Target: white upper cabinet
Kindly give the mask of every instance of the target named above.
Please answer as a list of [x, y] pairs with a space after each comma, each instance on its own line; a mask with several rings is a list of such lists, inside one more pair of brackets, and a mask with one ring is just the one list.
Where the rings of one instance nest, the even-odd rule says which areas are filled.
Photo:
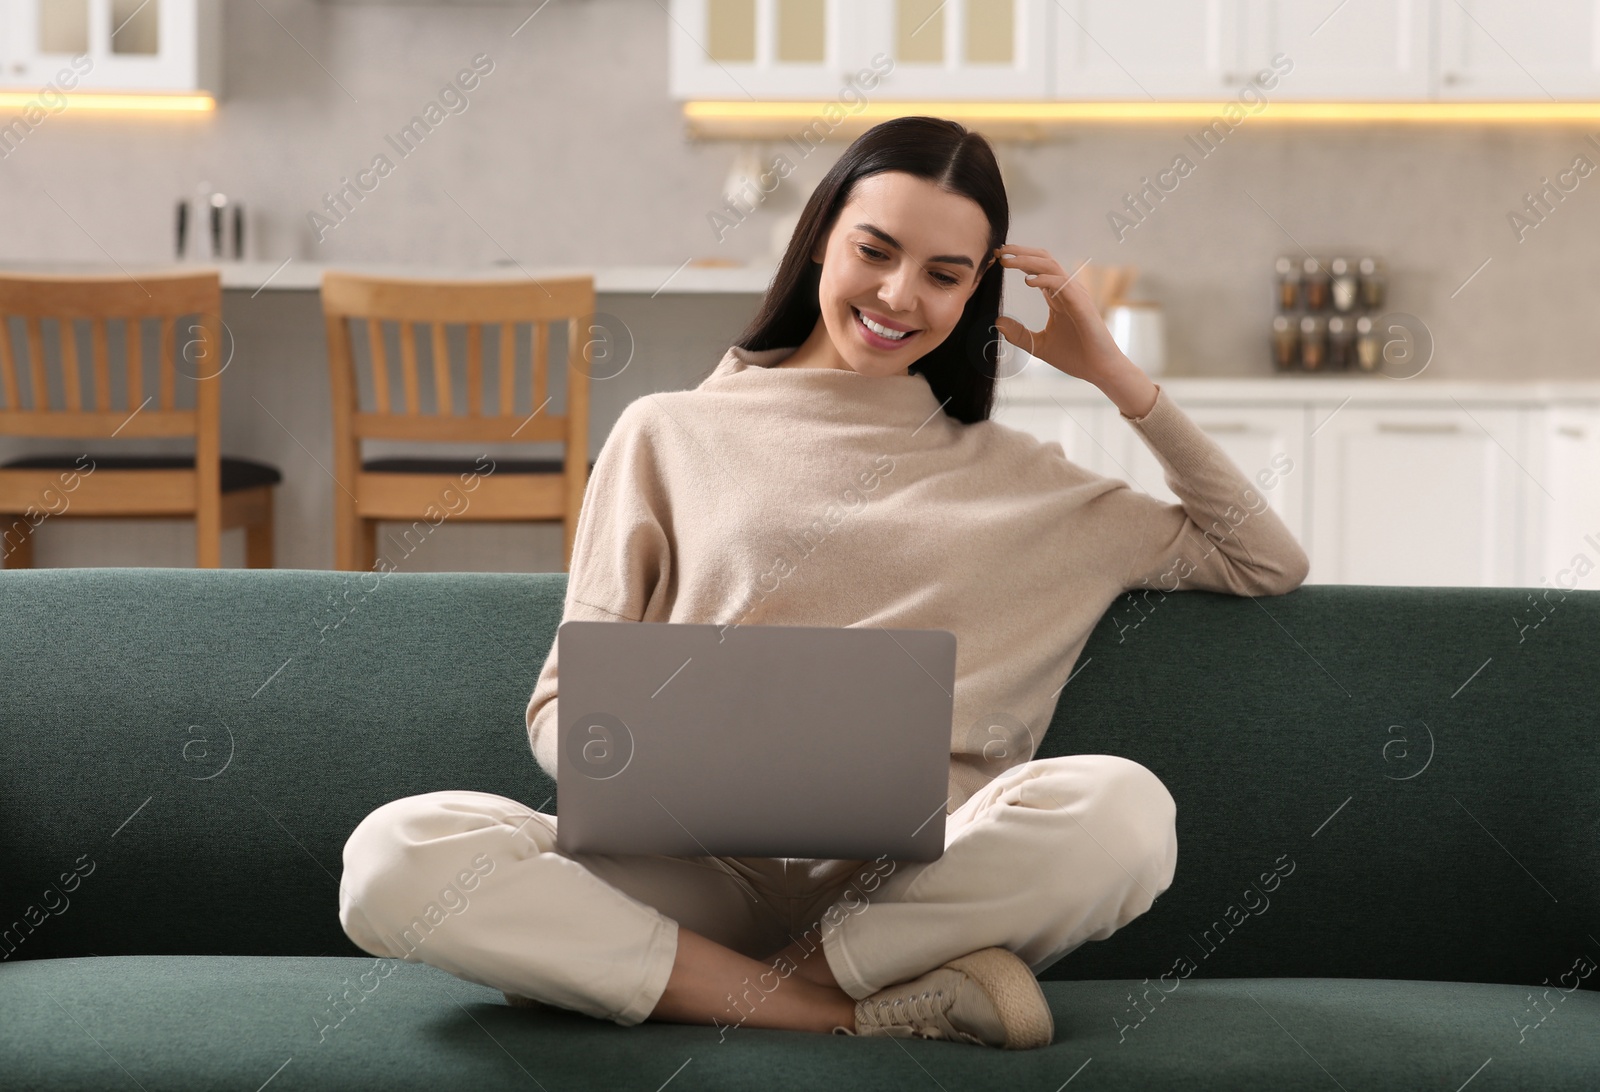
[[1139, 101], [1227, 97], [1249, 75], [1240, 71], [1243, 55], [1241, 0], [1196, 0], [1178, 5], [1169, 0], [1060, 0], [1052, 14], [1056, 28], [1053, 94], [1058, 99], [1097, 99]]
[[674, 97], [737, 100], [833, 97], [857, 65], [841, 23], [845, 0], [672, 0], [668, 23], [671, 90]]
[[1052, 12], [1049, 0], [851, 0], [852, 36], [859, 42], [871, 44], [871, 52], [883, 50], [892, 66], [882, 85], [881, 97], [892, 99], [976, 100], [1037, 99], [1049, 97], [1049, 31]]
[[1542, 0], [1536, 5], [1507, 0], [1441, 0], [1439, 86], [1441, 98], [1467, 100], [1526, 100], [1600, 98], [1600, 0]]
[[16, 78], [12, 73], [13, 59], [17, 51], [17, 43], [13, 25], [15, 20], [11, 5], [4, 0], [0, 0], [0, 87], [8, 86]]
[[[1513, 0], [672, 0], [669, 24], [672, 93], [678, 98], [838, 100], [861, 71], [876, 68], [882, 83], [852, 93], [884, 101], [1080, 100], [1165, 101], [1272, 101], [1589, 100], [1600, 97], [1600, 0], [1544, 0], [1535, 6]], [[51, 3], [134, 4], [139, 0], [47, 0]]]
[[4, 32], [4, 46], [0, 48], [0, 85], [24, 90], [50, 84], [68, 90], [148, 92], [220, 92], [220, 30], [221, 0], [0, 0], [0, 27]]
[[1427, 98], [1431, 89], [1429, 20], [1431, 0], [1262, 0], [1246, 0], [1247, 69], [1266, 69], [1280, 53], [1294, 64], [1270, 99], [1406, 100]]
[[[1048, 96], [1048, 6], [1046, 0], [673, 0], [668, 28], [673, 97], [734, 100], [837, 99], [847, 93], [871, 98], [951, 100], [1041, 98]], [[864, 69], [876, 73], [866, 82], [860, 78]]]

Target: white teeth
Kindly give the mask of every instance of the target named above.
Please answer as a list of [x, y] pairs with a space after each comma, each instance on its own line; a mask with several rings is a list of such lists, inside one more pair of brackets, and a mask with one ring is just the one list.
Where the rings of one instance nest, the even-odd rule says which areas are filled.
[[899, 340], [907, 336], [912, 331], [898, 331], [890, 329], [872, 321], [857, 310], [856, 314], [865, 326], [880, 336], [892, 340]]

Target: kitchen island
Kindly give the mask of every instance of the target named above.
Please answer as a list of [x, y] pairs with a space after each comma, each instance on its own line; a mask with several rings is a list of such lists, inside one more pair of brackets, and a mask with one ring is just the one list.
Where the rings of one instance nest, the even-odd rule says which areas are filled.
[[[223, 262], [212, 267], [0, 262], [5, 272], [104, 275], [216, 267], [222, 276], [224, 336], [232, 345], [223, 379], [222, 451], [277, 466], [285, 478], [276, 495], [276, 565], [281, 568], [331, 568], [334, 562], [331, 394], [319, 287], [323, 268], [406, 277], [452, 279], [509, 279], [591, 273], [597, 289], [592, 337], [603, 340], [614, 364], [591, 377], [590, 458], [592, 462], [626, 404], [650, 392], [692, 387], [712, 369], [755, 312], [774, 270], [770, 267], [629, 266], [586, 269], [506, 263], [474, 268], [351, 263], [323, 264], [294, 259], [282, 262]], [[36, 564], [46, 567], [104, 565], [190, 566], [195, 562], [193, 527], [188, 520], [45, 520], [35, 532]], [[445, 522], [403, 562], [406, 570], [558, 571], [563, 566], [561, 525]], [[472, 448], [461, 445], [429, 446], [430, 453], [466, 456], [554, 457], [558, 445], [500, 445]], [[25, 453], [78, 452], [72, 442], [0, 437], [0, 460]], [[121, 440], [90, 447], [125, 454], [186, 452], [181, 441]], [[223, 565], [240, 567], [245, 561], [242, 531], [223, 537]], [[368, 458], [415, 453], [404, 444], [368, 442]], [[395, 552], [386, 523], [379, 528], [379, 551]], [[551, 354], [561, 351], [562, 335], [552, 332]]]

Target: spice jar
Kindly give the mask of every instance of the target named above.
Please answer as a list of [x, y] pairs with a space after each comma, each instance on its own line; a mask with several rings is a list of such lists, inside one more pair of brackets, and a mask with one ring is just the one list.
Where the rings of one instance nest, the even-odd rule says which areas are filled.
[[1280, 314], [1274, 317], [1272, 324], [1272, 356], [1274, 368], [1277, 372], [1293, 371], [1297, 367], [1298, 337], [1296, 326], [1287, 315]]
[[1356, 362], [1359, 369], [1365, 372], [1374, 372], [1378, 370], [1381, 356], [1381, 344], [1371, 316], [1363, 315], [1356, 320], [1355, 331]]
[[1362, 307], [1370, 310], [1383, 306], [1386, 286], [1386, 278], [1383, 262], [1371, 257], [1363, 257], [1359, 263], [1359, 293]]
[[1286, 312], [1296, 310], [1299, 305], [1301, 293], [1301, 279], [1300, 268], [1292, 257], [1282, 256], [1276, 260], [1275, 266], [1278, 310]]
[[1302, 279], [1304, 300], [1307, 310], [1314, 312], [1326, 310], [1328, 303], [1329, 276], [1327, 271], [1315, 257], [1306, 257], [1302, 263]]
[[1321, 315], [1308, 314], [1300, 318], [1301, 367], [1306, 371], [1320, 371], [1324, 369], [1326, 353], [1325, 341], [1326, 319]]
[[1327, 366], [1329, 371], [1348, 371], [1351, 365], [1351, 350], [1354, 336], [1352, 319], [1341, 315], [1334, 315], [1327, 319]]
[[1329, 264], [1332, 302], [1334, 310], [1341, 313], [1348, 313], [1356, 307], [1358, 282], [1357, 271], [1348, 260], [1342, 257], [1334, 257]]

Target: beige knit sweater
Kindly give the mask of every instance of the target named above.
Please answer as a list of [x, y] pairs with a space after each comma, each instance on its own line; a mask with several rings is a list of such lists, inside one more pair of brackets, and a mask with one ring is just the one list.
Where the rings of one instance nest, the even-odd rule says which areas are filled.
[[[950, 774], [950, 812], [1003, 770], [1033, 757], [1075, 662], [1097, 621], [1124, 591], [1201, 589], [1245, 595], [1282, 595], [1301, 584], [1308, 557], [1251, 481], [1161, 388], [1147, 416], [1127, 419], [1158, 459], [1180, 504], [1168, 504], [1068, 461], [1061, 446], [991, 420], [966, 426], [947, 415], [922, 376], [869, 377], [838, 369], [769, 368], [795, 349], [749, 351], [734, 347], [698, 388], [642, 396], [626, 407], [595, 462], [578, 523], [562, 619], [947, 629], [958, 638]], [[557, 768], [557, 649], [553, 644], [526, 708], [526, 722], [535, 759], [554, 778]]]

